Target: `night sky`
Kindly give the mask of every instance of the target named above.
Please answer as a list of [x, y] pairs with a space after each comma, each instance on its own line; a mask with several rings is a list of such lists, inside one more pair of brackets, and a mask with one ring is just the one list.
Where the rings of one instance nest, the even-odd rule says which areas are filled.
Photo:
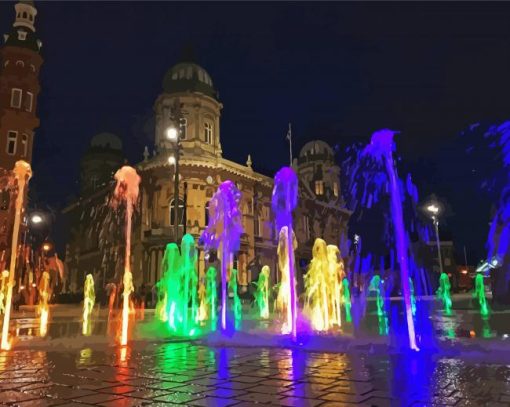
[[[340, 147], [339, 158], [343, 147], [357, 141], [366, 142], [374, 130], [386, 127], [401, 131], [396, 143], [404, 166], [412, 171], [422, 197], [435, 193], [449, 203], [450, 215], [445, 221], [445, 236], [454, 239], [459, 249], [466, 245], [472, 262], [484, 255], [483, 245], [487, 234], [490, 204], [478, 189], [474, 169], [457, 138], [470, 124], [480, 122], [495, 123], [510, 117], [510, 4], [500, 3], [309, 3], [239, 3], [38, 2], [37, 33], [43, 42], [42, 92], [39, 98], [40, 129], [36, 133], [32, 185], [38, 205], [48, 205], [57, 212], [77, 190], [80, 158], [93, 135], [102, 131], [114, 132], [123, 139], [129, 163], [141, 161], [144, 145], [152, 145], [151, 108], [159, 93], [165, 72], [179, 60], [183, 47], [193, 45], [197, 62], [209, 72], [224, 104], [221, 126], [222, 145], [225, 157], [243, 163], [251, 152], [255, 168], [270, 174], [288, 162], [288, 145], [285, 139], [287, 122], [293, 122], [295, 155], [306, 141], [318, 138]], [[0, 7], [0, 31], [8, 32], [14, 17], [13, 3], [1, 2]]]

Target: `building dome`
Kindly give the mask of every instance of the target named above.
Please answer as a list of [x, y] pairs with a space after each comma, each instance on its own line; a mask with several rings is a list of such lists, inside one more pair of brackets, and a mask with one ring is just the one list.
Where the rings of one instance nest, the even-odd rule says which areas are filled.
[[311, 161], [332, 161], [334, 158], [334, 152], [332, 148], [325, 142], [320, 140], [315, 140], [307, 143], [303, 146], [299, 154], [299, 163], [303, 163]]
[[216, 99], [218, 98], [217, 93], [213, 86], [213, 83], [210, 76], [205, 69], [195, 63], [187, 62], [181, 62], [169, 69], [165, 75], [163, 81], [163, 88], [166, 93], [193, 92], [199, 92]]
[[122, 142], [120, 138], [114, 134], [106, 132], [104, 132], [96, 135], [92, 138], [90, 143], [90, 147], [103, 148], [115, 150], [122, 150]]

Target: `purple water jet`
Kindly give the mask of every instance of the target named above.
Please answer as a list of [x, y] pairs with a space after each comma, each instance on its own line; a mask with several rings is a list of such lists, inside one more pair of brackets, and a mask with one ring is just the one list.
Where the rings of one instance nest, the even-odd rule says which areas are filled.
[[297, 334], [296, 325], [297, 318], [296, 295], [295, 278], [293, 229], [292, 212], [297, 207], [298, 185], [298, 180], [295, 171], [289, 167], [284, 167], [276, 173], [274, 180], [274, 185], [272, 197], [272, 206], [276, 219], [276, 226], [279, 233], [283, 227], [287, 227], [287, 246], [289, 277], [289, 292], [292, 326], [288, 328], [294, 340]]
[[224, 332], [227, 327], [226, 323], [227, 297], [227, 276], [228, 268], [232, 262], [232, 254], [238, 250], [240, 242], [240, 237], [243, 231], [242, 226], [241, 213], [239, 209], [239, 205], [241, 196], [240, 192], [232, 181], [228, 180], [220, 184], [217, 191], [210, 200], [209, 207], [209, 221], [207, 226], [202, 235], [201, 239], [206, 250], [214, 249], [221, 252], [221, 280], [222, 288], [221, 327]]
[[404, 221], [402, 205], [402, 199], [397, 171], [393, 158], [393, 153], [395, 146], [393, 141], [394, 131], [385, 129], [375, 132], [372, 136], [370, 144], [367, 145], [363, 151], [363, 155], [369, 156], [384, 165], [388, 177], [391, 206], [391, 211], [395, 233], [395, 239], [397, 255], [401, 273], [401, 283], [405, 306], [409, 341], [409, 345], [411, 349], [418, 351], [419, 349], [416, 343], [416, 337], [412, 310], [411, 295], [409, 281], [409, 261], [408, 254], [409, 250], [407, 237], [404, 226]]

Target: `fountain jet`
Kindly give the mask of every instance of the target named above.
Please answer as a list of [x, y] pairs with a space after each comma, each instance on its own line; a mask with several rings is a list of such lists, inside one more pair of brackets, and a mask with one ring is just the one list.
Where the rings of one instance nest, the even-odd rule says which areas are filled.
[[[298, 180], [295, 171], [290, 167], [284, 167], [276, 173], [274, 180], [274, 186], [272, 196], [272, 208], [276, 218], [276, 226], [279, 233], [280, 240], [278, 248], [278, 254], [280, 269], [282, 270], [282, 265], [288, 269], [288, 309], [290, 313], [285, 330], [290, 334], [295, 341], [297, 334], [297, 326], [296, 328], [297, 316], [296, 280], [295, 276], [294, 251], [297, 246], [293, 229], [292, 212], [297, 207], [298, 191]], [[285, 246], [287, 248], [286, 252], [279, 250], [283, 246], [281, 240], [285, 235], [287, 240]], [[282, 236], [282, 231], [285, 226], [285, 231]], [[281, 271], [283, 281], [283, 271]]]
[[221, 265], [221, 289], [222, 295], [221, 318], [221, 327], [224, 332], [227, 327], [227, 290], [228, 270], [231, 266], [233, 253], [237, 251], [239, 247], [242, 230], [242, 226], [241, 213], [239, 209], [239, 205], [241, 196], [240, 192], [232, 181], [228, 180], [222, 183], [209, 202], [209, 222], [202, 235], [202, 240], [206, 250], [214, 249], [220, 251]]
[[0, 346], [2, 350], [9, 350], [11, 346], [8, 336], [11, 309], [12, 307], [12, 292], [14, 284], [14, 277], [16, 266], [17, 251], [21, 218], [24, 206], [25, 188], [32, 175], [31, 166], [26, 162], [21, 160], [16, 162], [13, 171], [14, 177], [17, 182], [18, 191], [15, 204], [15, 215], [12, 234], [11, 251], [9, 273], [5, 306], [5, 311], [2, 332], [2, 337]]
[[405, 306], [405, 311], [407, 323], [409, 346], [413, 350], [418, 351], [412, 310], [411, 295], [409, 281], [409, 260], [408, 256], [409, 250], [407, 236], [405, 232], [402, 203], [402, 199], [397, 171], [393, 157], [393, 151], [395, 147], [393, 139], [395, 132], [386, 129], [375, 132], [372, 136], [370, 144], [367, 145], [363, 152], [366, 155], [371, 157], [384, 165], [388, 177], [391, 206], [391, 211], [395, 233], [396, 250], [401, 274], [401, 282]]
[[127, 345], [128, 336], [129, 310], [129, 298], [131, 293], [134, 289], [132, 281], [131, 264], [131, 228], [133, 209], [137, 202], [139, 191], [140, 177], [134, 168], [128, 166], [124, 166], [116, 172], [114, 177], [117, 183], [115, 188], [113, 206], [116, 207], [120, 202], [124, 202], [126, 206], [125, 219], [125, 252], [124, 275], [123, 279], [124, 287], [123, 294], [122, 327], [120, 341], [121, 346]]

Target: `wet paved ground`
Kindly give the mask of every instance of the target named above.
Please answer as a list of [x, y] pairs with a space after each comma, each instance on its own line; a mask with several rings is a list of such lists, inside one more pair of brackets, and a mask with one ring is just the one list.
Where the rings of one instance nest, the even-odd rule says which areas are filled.
[[95, 405], [106, 406], [171, 405], [208, 406], [250, 406], [258, 404], [288, 406], [340, 406], [352, 404], [372, 406], [405, 405], [510, 406], [510, 366], [470, 364], [457, 360], [432, 360], [429, 355], [402, 355], [398, 357], [353, 355], [325, 353], [308, 353], [303, 351], [268, 348], [213, 348], [187, 342], [147, 344], [138, 343], [122, 351], [100, 344], [94, 349], [69, 350], [61, 347], [48, 350], [16, 350], [0, 353], [0, 403], [24, 406], [48, 406], [59, 405], [72, 406]]

